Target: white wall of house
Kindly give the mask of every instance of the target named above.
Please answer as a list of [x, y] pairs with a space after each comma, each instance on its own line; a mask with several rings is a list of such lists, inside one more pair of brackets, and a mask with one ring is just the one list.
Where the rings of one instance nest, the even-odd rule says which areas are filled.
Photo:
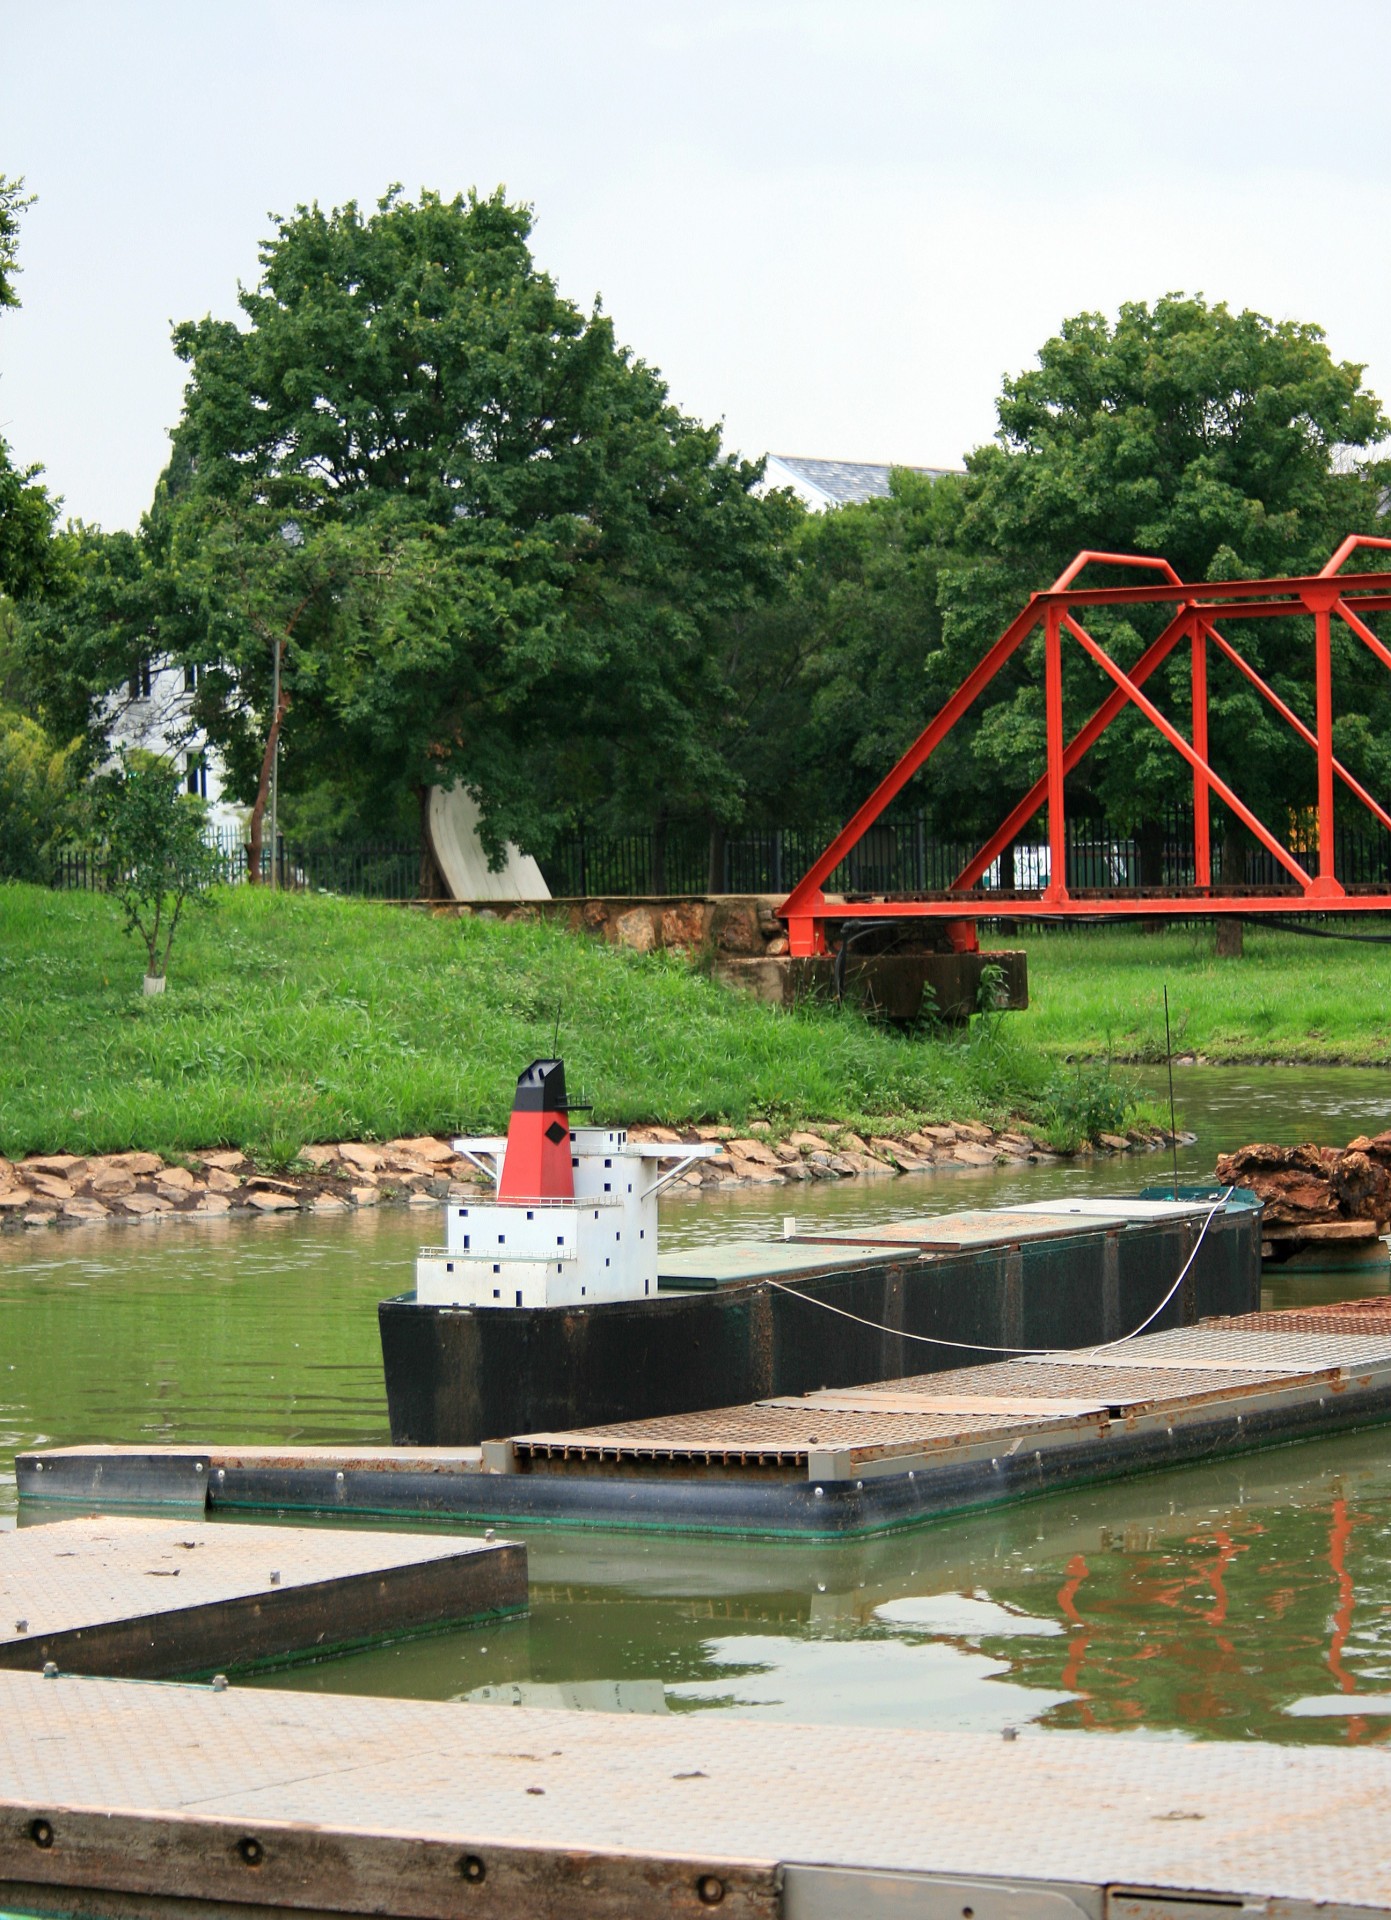
[[140, 749], [168, 757], [179, 769], [184, 787], [207, 801], [209, 825], [221, 831], [240, 830], [250, 810], [226, 796], [224, 762], [192, 719], [194, 670], [156, 659], [143, 664], [127, 684], [107, 697], [104, 719], [112, 748]]

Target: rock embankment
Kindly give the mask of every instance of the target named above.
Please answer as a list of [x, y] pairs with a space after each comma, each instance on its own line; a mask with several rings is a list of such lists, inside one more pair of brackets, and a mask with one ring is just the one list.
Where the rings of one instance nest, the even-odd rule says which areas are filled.
[[442, 1140], [428, 1136], [378, 1145], [352, 1142], [304, 1147], [295, 1168], [273, 1176], [259, 1170], [246, 1155], [234, 1149], [207, 1149], [171, 1162], [150, 1151], [83, 1157], [65, 1154], [28, 1157], [15, 1163], [0, 1159], [0, 1222], [5, 1226], [40, 1227], [189, 1215], [207, 1218], [310, 1210], [328, 1214], [390, 1201], [433, 1205], [453, 1192], [476, 1193], [475, 1171]]
[[[170, 1161], [152, 1152], [132, 1151], [106, 1155], [36, 1154], [15, 1162], [0, 1157], [0, 1231], [193, 1216], [204, 1219], [310, 1211], [328, 1214], [385, 1204], [433, 1206], [452, 1197], [475, 1197], [486, 1183], [475, 1167], [440, 1137], [420, 1136], [380, 1144], [353, 1142], [306, 1145], [294, 1166], [272, 1176], [236, 1149], [207, 1149]], [[780, 1139], [768, 1128], [704, 1127], [679, 1131], [655, 1126], [632, 1128], [632, 1138], [672, 1144], [716, 1143], [720, 1151], [680, 1176], [691, 1187], [733, 1187], [1047, 1162], [1059, 1157], [1024, 1130], [995, 1131], [979, 1123], [959, 1122], [924, 1127], [900, 1137], [859, 1135], [834, 1126], [796, 1131]], [[1089, 1149], [1115, 1153], [1156, 1147], [1168, 1137], [1152, 1130], [1134, 1129], [1127, 1136], [1105, 1134]]]

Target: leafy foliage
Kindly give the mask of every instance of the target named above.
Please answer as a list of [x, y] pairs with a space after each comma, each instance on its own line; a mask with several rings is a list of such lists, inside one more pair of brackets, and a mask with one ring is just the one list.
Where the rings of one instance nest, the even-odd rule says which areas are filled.
[[[40, 482], [40, 466], [16, 467], [7, 443], [0, 437], [0, 593], [15, 596], [39, 591], [47, 584], [53, 561], [52, 538], [58, 505]], [[0, 309], [20, 305], [14, 279], [18, 272], [18, 235], [21, 216], [34, 197], [24, 193], [24, 182], [0, 175]]]
[[35, 720], [0, 705], [0, 878], [45, 882], [53, 849], [73, 828], [75, 809], [72, 780], [72, 749], [57, 749]]
[[[1379, 402], [1362, 385], [1362, 367], [1332, 360], [1320, 328], [1172, 294], [1153, 304], [1125, 304], [1113, 324], [1097, 313], [1075, 316], [1041, 349], [1037, 367], [1003, 383], [997, 440], [969, 457], [957, 557], [942, 577], [943, 647], [962, 677], [1032, 591], [1045, 585], [1083, 548], [1163, 555], [1184, 578], [1215, 579], [1317, 570], [1344, 533], [1377, 524], [1385, 479], [1381, 466], [1348, 460], [1349, 451], [1369, 448], [1389, 430]], [[1233, 670], [1214, 668], [1211, 681], [1211, 751], [1260, 807], [1299, 804], [1312, 792], [1313, 758]], [[1186, 789], [1187, 772], [1141, 717], [1129, 711], [1115, 723], [1073, 782], [1077, 798], [1122, 825], [1136, 825]], [[1002, 778], [1016, 791], [1042, 770], [1041, 629], [993, 688], [969, 749], [981, 803]], [[1312, 675], [1307, 628], [1270, 625], [1242, 632], [1242, 649], [1297, 711], [1312, 719]], [[1339, 704], [1345, 712], [1380, 710], [1385, 676], [1364, 667], [1350, 646], [1339, 654]], [[1125, 664], [1131, 664], [1162, 622], [1097, 613], [1092, 628]], [[1068, 725], [1078, 724], [1105, 691], [1099, 670], [1068, 649]], [[1182, 670], [1153, 684], [1161, 705], [1186, 718], [1187, 684]], [[1119, 578], [1097, 569], [1096, 584]]]
[[254, 740], [264, 767], [270, 748], [270, 680], [279, 653], [286, 782], [303, 786], [348, 761], [366, 786], [467, 783], [477, 794], [491, 851], [510, 837], [541, 848], [574, 796], [622, 793], [645, 805], [658, 784], [695, 804], [727, 802], [731, 784], [714, 741], [726, 684], [708, 637], [777, 584], [776, 541], [790, 508], [755, 497], [759, 468], [721, 455], [718, 434], [680, 415], [655, 372], [619, 346], [603, 313], [581, 314], [530, 259], [530, 214], [501, 198], [406, 201], [393, 189], [374, 210], [299, 208], [262, 248], [260, 284], [240, 296], [247, 326], [205, 319], [174, 331], [191, 373], [168, 491], [169, 562], [201, 610], [204, 651], [228, 668], [225, 700], [202, 717], [241, 767]]

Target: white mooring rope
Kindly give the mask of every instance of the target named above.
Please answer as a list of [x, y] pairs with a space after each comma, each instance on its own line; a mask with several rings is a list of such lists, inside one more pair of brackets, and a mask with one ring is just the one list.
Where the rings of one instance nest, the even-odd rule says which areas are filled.
[[[805, 1293], [790, 1285], [769, 1278], [765, 1284], [806, 1303], [860, 1324], [903, 1340], [964, 1351], [994, 1353], [1015, 1356], [1042, 1356], [1061, 1349], [997, 1346], [982, 1342], [953, 1340], [908, 1332], [861, 1316]], [[1225, 1207], [1235, 1189], [1229, 1186], [1222, 1197], [1208, 1211], [1192, 1250], [1169, 1290], [1140, 1325], [1127, 1334], [1094, 1346], [1066, 1350], [1075, 1354], [1099, 1355], [1137, 1338], [1167, 1306], [1187, 1276], [1197, 1256], [1212, 1220]]]

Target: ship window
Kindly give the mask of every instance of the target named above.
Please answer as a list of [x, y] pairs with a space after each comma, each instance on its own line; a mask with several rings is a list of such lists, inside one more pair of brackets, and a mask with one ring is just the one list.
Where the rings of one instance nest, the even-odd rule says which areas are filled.
[[604, 1164], [606, 1170], [611, 1169], [612, 1163], [611, 1159], [606, 1158]]
[[500, 1289], [493, 1289], [493, 1294], [492, 1296], [495, 1300], [500, 1298]]
[[522, 1305], [522, 1292], [520, 1289], [516, 1291], [515, 1299], [516, 1305], [519, 1309]]
[[498, 1245], [504, 1245], [506, 1237], [505, 1234], [498, 1234]]
[[446, 1271], [451, 1274], [454, 1270], [454, 1262], [446, 1262]]
[[593, 1214], [593, 1218], [597, 1221], [599, 1215], [596, 1209]]
[[494, 1264], [493, 1271], [495, 1274], [500, 1272], [500, 1267], [498, 1264]]
[[612, 1191], [611, 1182], [604, 1182], [604, 1191], [607, 1193]]
[[557, 1236], [556, 1241], [557, 1246], [564, 1247], [564, 1235], [560, 1236]]
[[611, 1263], [610, 1259], [607, 1256], [605, 1259], [605, 1267], [608, 1268], [610, 1267]]
[[644, 1284], [644, 1291], [646, 1295], [650, 1290], [650, 1281], [645, 1279]]
[[582, 1285], [581, 1291], [582, 1297], [585, 1297], [587, 1289]]
[[645, 1239], [645, 1230], [639, 1229], [639, 1236], [640, 1240]]
[[621, 1231], [615, 1231], [615, 1242], [621, 1241]]
[[632, 1192], [632, 1184], [628, 1182], [627, 1191], [630, 1195]]
[[526, 1213], [526, 1218], [529, 1222], [534, 1219], [534, 1215], [533, 1211], [529, 1210]]
[[577, 1169], [579, 1164], [578, 1157], [572, 1157], [572, 1169]]
[[464, 1250], [468, 1250], [470, 1246], [470, 1236], [466, 1234], [463, 1238], [463, 1242]]

